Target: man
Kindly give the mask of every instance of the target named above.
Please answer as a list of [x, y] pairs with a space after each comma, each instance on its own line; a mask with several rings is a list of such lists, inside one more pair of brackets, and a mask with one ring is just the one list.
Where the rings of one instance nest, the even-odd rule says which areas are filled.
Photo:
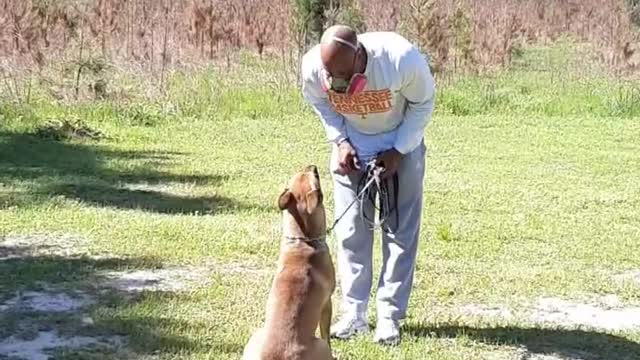
[[[333, 178], [336, 217], [346, 211], [334, 230], [338, 244], [338, 268], [342, 293], [342, 318], [332, 327], [331, 336], [344, 339], [368, 330], [366, 315], [372, 281], [372, 255], [373, 231], [360, 217], [360, 201], [348, 208], [354, 201], [365, 164], [372, 160], [384, 168], [382, 179], [390, 179], [397, 174], [397, 222], [383, 232], [383, 261], [377, 294], [377, 323], [374, 339], [378, 343], [396, 345], [400, 340], [400, 322], [405, 316], [413, 280], [422, 211], [422, 198], [426, 148], [424, 142], [424, 131], [431, 119], [435, 97], [435, 83], [426, 60], [419, 50], [399, 34], [388, 32], [375, 32], [359, 34], [347, 26], [338, 25], [325, 30], [320, 43], [306, 53], [302, 60], [303, 96], [320, 118], [333, 148], [330, 165]], [[373, 203], [362, 202], [365, 214], [373, 213]]]

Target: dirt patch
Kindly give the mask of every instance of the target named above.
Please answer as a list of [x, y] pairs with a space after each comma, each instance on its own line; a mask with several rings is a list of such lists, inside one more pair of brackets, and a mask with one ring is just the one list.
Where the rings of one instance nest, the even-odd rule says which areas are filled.
[[237, 263], [231, 262], [219, 263], [211, 262], [207, 264], [207, 268], [212, 268], [214, 272], [222, 275], [231, 274], [235, 275], [240, 274], [258, 276], [268, 275], [275, 269], [262, 267], [258, 265], [253, 264]]
[[199, 287], [209, 285], [211, 272], [208, 268], [192, 267], [187, 268], [174, 268], [151, 270], [138, 270], [105, 272], [100, 274], [105, 280], [102, 285], [121, 291], [128, 293], [146, 291], [183, 291]]
[[68, 234], [9, 234], [0, 237], [0, 260], [25, 258], [39, 256], [57, 256], [68, 257], [80, 255], [85, 252], [87, 240], [81, 237]]
[[93, 300], [81, 293], [77, 293], [73, 297], [65, 293], [52, 293], [31, 291], [19, 295], [7, 301], [0, 306], [0, 312], [9, 311], [31, 311], [52, 313], [77, 311], [93, 303]]
[[[15, 329], [5, 333], [5, 338], [0, 341], [0, 359], [7, 357], [21, 359], [49, 359], [52, 352], [67, 349], [80, 352], [91, 351], [96, 347], [101, 347], [110, 352], [122, 350], [115, 348], [123, 343], [123, 337], [62, 336], [69, 333], [62, 329], [79, 329], [85, 326], [94, 326], [94, 320], [82, 313], [90, 306], [96, 303], [97, 298], [79, 290], [68, 290], [64, 292], [45, 286], [45, 290], [20, 292], [10, 299], [0, 304], [0, 315], [19, 316], [26, 315], [26, 317], [18, 319], [14, 325]], [[152, 270], [111, 271], [102, 273], [98, 278], [97, 288], [114, 290], [127, 294], [145, 291], [183, 291], [209, 284], [211, 272], [208, 268], [190, 267], [182, 267]], [[56, 320], [49, 322], [46, 317], [50, 314], [62, 314], [63, 319], [68, 316], [69, 320], [61, 323]]]
[[621, 282], [632, 282], [637, 284], [640, 285], [640, 270], [631, 270], [614, 276], [614, 279]]
[[175, 187], [167, 184], [140, 183], [127, 183], [121, 185], [121, 188], [133, 191], [152, 192], [158, 192], [177, 195], [183, 195], [176, 193]]
[[619, 299], [614, 296], [608, 296], [593, 304], [578, 303], [556, 298], [547, 298], [539, 299], [533, 308], [530, 317], [531, 321], [546, 323], [551, 323], [569, 327], [584, 326], [609, 330], [619, 330], [640, 329], [640, 307], [624, 307]]
[[[518, 347], [515, 351], [511, 351], [509, 356], [504, 360], [577, 360], [588, 360], [599, 359], [594, 354], [578, 350], [574, 351], [563, 350], [561, 353], [559, 353], [550, 349], [548, 351], [544, 350], [544, 345], [540, 345], [542, 346], [536, 350], [541, 352], [539, 353], [533, 352], [525, 347]], [[491, 357], [492, 360], [495, 358]]]
[[261, 276], [268, 273], [267, 269], [236, 263], [227, 263], [221, 264], [209, 263], [205, 266], [174, 267], [162, 269], [146, 270], [112, 271], [98, 273], [104, 280], [101, 285], [128, 293], [146, 291], [173, 291], [177, 292], [190, 290], [207, 286], [211, 283], [213, 274], [250, 274], [254, 276]]
[[597, 359], [599, 358], [590, 353], [579, 351], [573, 352], [569, 354], [548, 354], [539, 354], [531, 353], [525, 350], [524, 354], [516, 359], [523, 360], [586, 360]]
[[475, 316], [495, 318], [505, 319], [505, 320], [513, 318], [511, 310], [504, 306], [500, 305], [491, 306], [479, 304], [472, 304], [461, 307], [461, 310], [463, 314], [471, 316]]
[[556, 298], [541, 298], [528, 305], [519, 306], [515, 312], [503, 305], [495, 305], [473, 304], [463, 306], [457, 310], [467, 316], [504, 320], [519, 318], [527, 319], [535, 323], [550, 324], [567, 328], [586, 327], [597, 329], [613, 331], [640, 330], [640, 307], [625, 305], [615, 294], [596, 298], [589, 303], [585, 302], [577, 302]]
[[572, 358], [561, 357], [553, 355], [527, 354], [523, 356], [525, 357], [521, 357], [521, 359], [525, 360], [580, 360], [582, 359], [572, 357]]
[[48, 360], [50, 357], [47, 352], [57, 348], [76, 349], [86, 347], [90, 345], [100, 345], [114, 347], [121, 344], [121, 339], [116, 337], [106, 338], [80, 337], [81, 336], [71, 337], [61, 337], [56, 331], [40, 331], [34, 339], [26, 340], [12, 337], [0, 342], [0, 355], [22, 359], [37, 360]]
[[[47, 359], [63, 350], [80, 358], [84, 352], [96, 353], [97, 349], [104, 353], [128, 352], [126, 346], [114, 348], [123, 344], [126, 337], [111, 337], [101, 329], [94, 329], [95, 323], [87, 312], [105, 296], [108, 301], [113, 295], [126, 299], [144, 291], [182, 292], [210, 285], [216, 276], [253, 273], [257, 276], [270, 273], [268, 269], [236, 263], [207, 263], [200, 266], [173, 266], [157, 269], [134, 269], [135, 263], [129, 266], [130, 270], [118, 271], [124, 267], [94, 267], [77, 279], [57, 286], [44, 280], [28, 282], [27, 291], [5, 290], [0, 301], [0, 317], [6, 320], [6, 327], [0, 328], [0, 359]], [[8, 234], [0, 237], [0, 260], [21, 259], [38, 262], [34, 257], [69, 259], [88, 256], [92, 259], [113, 259], [107, 254], [96, 254], [89, 251], [87, 239], [79, 236], [55, 233], [51, 234]], [[107, 335], [104, 337], [95, 337], [91, 334]]]

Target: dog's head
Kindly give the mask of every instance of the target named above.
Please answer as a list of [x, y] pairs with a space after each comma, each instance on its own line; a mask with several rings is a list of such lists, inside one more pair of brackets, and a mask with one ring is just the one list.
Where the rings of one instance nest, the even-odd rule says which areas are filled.
[[323, 193], [320, 183], [319, 174], [316, 166], [310, 165], [292, 176], [286, 189], [282, 192], [278, 198], [278, 208], [282, 210], [284, 215], [295, 221], [293, 224], [297, 225], [300, 229], [290, 229], [301, 232], [303, 236], [311, 237], [320, 236], [325, 230], [326, 225], [325, 218], [325, 211], [323, 203]]

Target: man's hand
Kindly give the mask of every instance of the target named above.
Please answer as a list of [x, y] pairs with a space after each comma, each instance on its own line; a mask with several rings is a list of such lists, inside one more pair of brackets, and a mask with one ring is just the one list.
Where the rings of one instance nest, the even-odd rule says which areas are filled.
[[351, 172], [360, 168], [357, 165], [357, 155], [355, 150], [349, 142], [345, 140], [338, 145], [338, 168], [335, 172], [341, 175], [346, 175]]
[[381, 179], [385, 179], [389, 178], [394, 175], [397, 171], [401, 160], [403, 155], [394, 148], [393, 148], [380, 154], [376, 159], [376, 165], [384, 167], [385, 170], [381, 173]]

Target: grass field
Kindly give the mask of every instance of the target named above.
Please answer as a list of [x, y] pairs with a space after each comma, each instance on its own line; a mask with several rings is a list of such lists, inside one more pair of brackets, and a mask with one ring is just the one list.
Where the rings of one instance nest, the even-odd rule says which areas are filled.
[[[270, 69], [264, 67], [249, 79], [195, 77], [173, 74], [170, 107], [153, 102], [122, 105], [102, 102], [66, 106], [42, 100], [29, 105], [3, 104], [0, 110], [0, 243], [0, 333], [0, 350], [11, 341], [32, 341], [42, 332], [56, 330], [58, 334], [125, 339], [121, 347], [96, 345], [52, 350], [57, 359], [237, 359], [252, 330], [261, 325], [281, 234], [275, 200], [293, 171], [312, 163], [319, 166], [330, 216], [332, 212], [332, 187], [328, 171], [329, 149], [319, 120], [304, 106], [294, 88], [265, 85]], [[426, 134], [428, 154], [423, 223], [416, 279], [401, 347], [388, 349], [372, 344], [370, 336], [333, 344], [338, 359], [640, 359], [640, 309], [640, 109], [631, 86], [599, 80], [547, 83], [544, 75], [513, 73], [494, 79], [471, 79], [442, 89], [439, 108]], [[112, 272], [183, 268], [199, 277], [186, 289], [165, 288], [132, 293], [101, 286]], [[77, 311], [45, 312], [10, 304], [25, 291], [82, 295], [93, 300]], [[76, 118], [107, 135], [105, 139], [54, 139], [34, 134], [47, 120]], [[540, 309], [545, 299], [568, 305], [568, 309]], [[590, 327], [589, 311], [609, 328]], [[574, 311], [588, 314], [570, 323]], [[381, 265], [377, 250], [374, 264]], [[376, 321], [373, 306], [369, 318]], [[329, 239], [335, 257], [335, 242]]]

